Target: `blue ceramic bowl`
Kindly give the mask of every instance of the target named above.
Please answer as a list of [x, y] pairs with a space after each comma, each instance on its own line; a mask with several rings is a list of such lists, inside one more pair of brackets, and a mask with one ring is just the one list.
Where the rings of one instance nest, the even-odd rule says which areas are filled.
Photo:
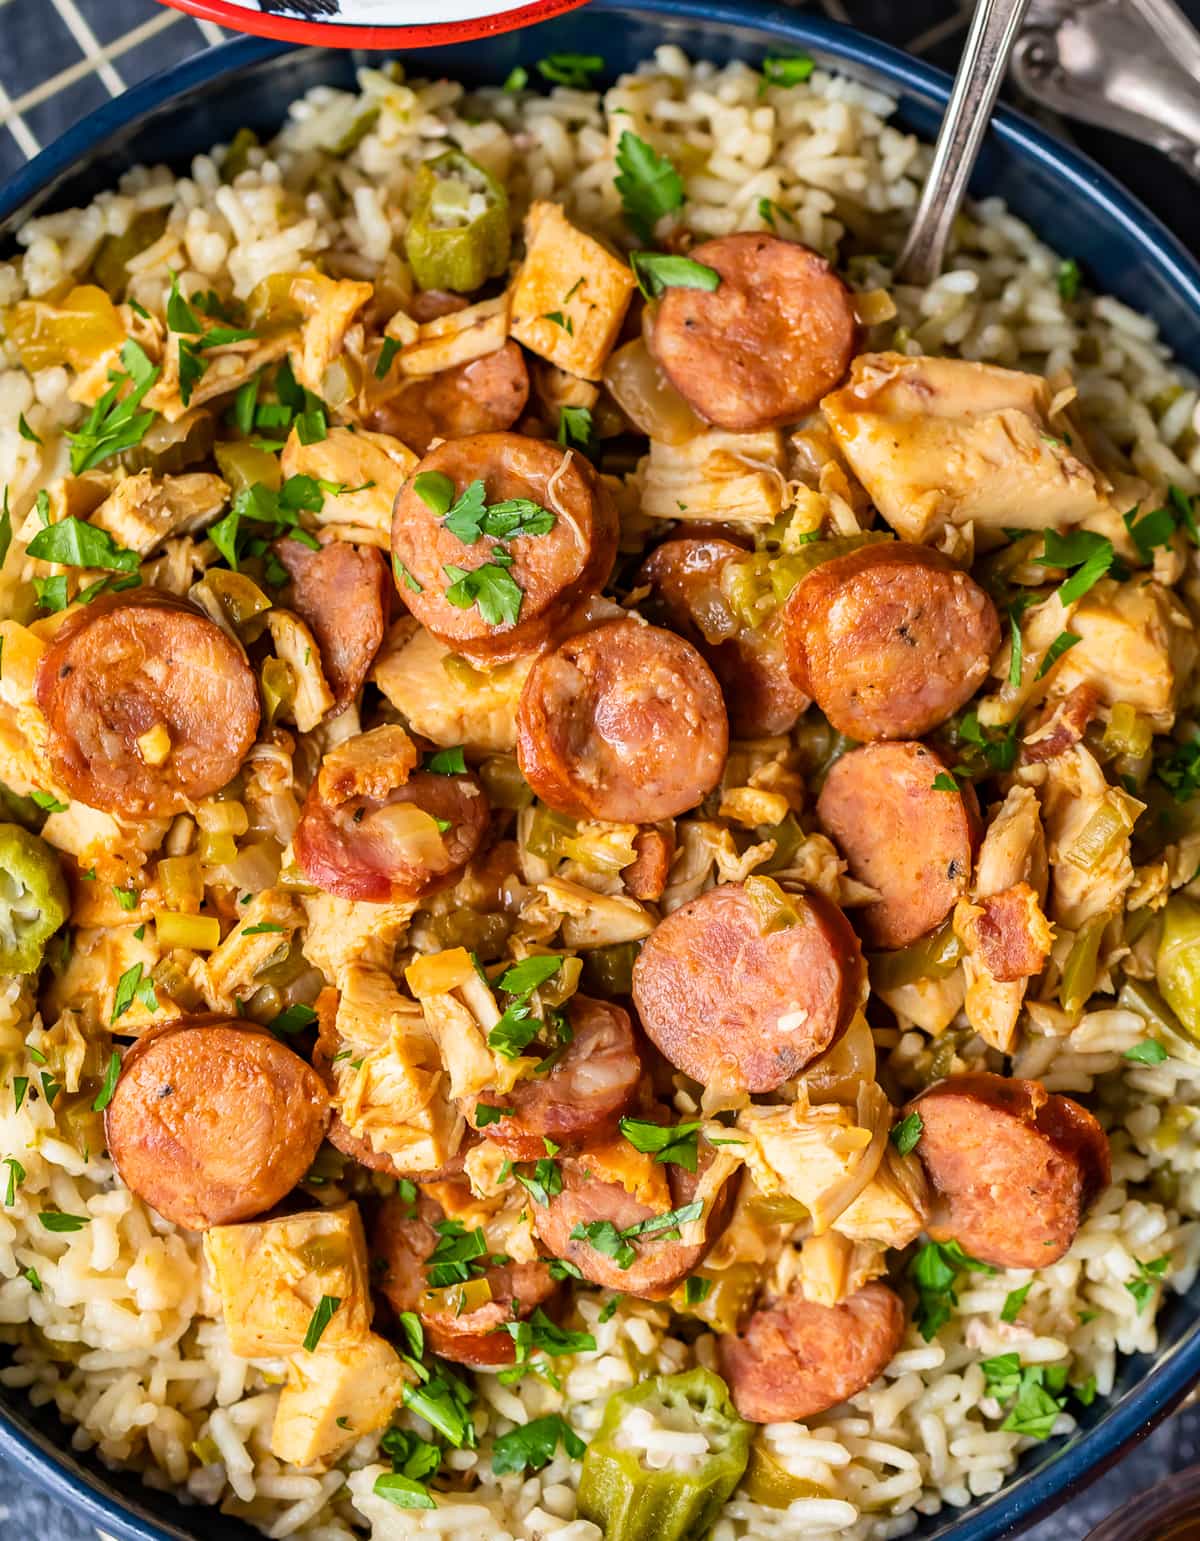
[[[0, 242], [36, 209], [84, 204], [134, 162], [169, 160], [185, 167], [190, 157], [248, 124], [266, 135], [280, 123], [291, 100], [317, 84], [352, 85], [354, 68], [368, 56], [245, 39], [212, 50], [147, 81], [91, 115], [28, 165], [0, 194]], [[675, 42], [697, 57], [761, 59], [767, 53], [803, 51], [897, 96], [899, 123], [927, 138], [934, 137], [948, 93], [948, 76], [846, 28], [748, 0], [596, 0], [584, 9], [528, 30], [478, 43], [411, 51], [404, 59], [411, 74], [451, 75], [469, 82], [501, 81], [512, 68], [560, 50], [604, 54], [610, 73], [624, 70], [665, 42]], [[1154, 317], [1182, 360], [1200, 373], [1200, 267], [1147, 210], [1090, 161], [1046, 136], [1014, 112], [999, 112], [972, 185], [977, 194], [999, 194], [1054, 247], [1079, 259], [1097, 285]], [[993, 1541], [1064, 1499], [1108, 1466], [1178, 1402], [1200, 1375], [1200, 1283], [1185, 1298], [1169, 1300], [1160, 1314], [1160, 1352], [1124, 1360], [1114, 1394], [1083, 1412], [1077, 1433], [1031, 1450], [1002, 1492], [961, 1511], [945, 1511], [915, 1532], [922, 1540]], [[51, 1412], [31, 1410], [19, 1394], [0, 1394], [0, 1449], [31, 1478], [122, 1541], [254, 1541], [258, 1533], [211, 1510], [188, 1506], [146, 1488], [133, 1475], [108, 1472], [97, 1460], [71, 1453], [69, 1432]]]

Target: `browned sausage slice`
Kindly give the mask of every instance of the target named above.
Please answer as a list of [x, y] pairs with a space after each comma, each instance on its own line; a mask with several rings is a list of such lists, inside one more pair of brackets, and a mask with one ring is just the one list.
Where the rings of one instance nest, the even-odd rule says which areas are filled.
[[884, 1284], [871, 1281], [834, 1308], [806, 1300], [797, 1284], [778, 1302], [755, 1312], [741, 1335], [727, 1335], [718, 1340], [722, 1370], [738, 1413], [756, 1423], [788, 1422], [809, 1418], [836, 1406], [870, 1385], [882, 1372], [900, 1347], [905, 1327], [905, 1312], [900, 1298]]
[[107, 1147], [124, 1183], [167, 1219], [191, 1231], [250, 1219], [279, 1203], [304, 1177], [321, 1146], [329, 1116], [328, 1096], [317, 1073], [273, 1035], [229, 1022], [184, 1019], [144, 1036], [125, 1055], [117, 1085], [105, 1115]]
[[675, 850], [674, 834], [669, 825], [666, 830], [653, 827], [641, 830], [634, 838], [635, 861], [621, 870], [621, 876], [628, 893], [637, 899], [656, 901], [660, 899], [667, 884]]
[[[537, 648], [580, 600], [604, 586], [615, 560], [618, 526], [615, 507], [587, 460], [559, 445], [506, 433], [487, 433], [443, 443], [425, 456], [397, 496], [392, 527], [392, 554], [419, 587], [398, 576], [398, 593], [415, 617], [447, 646], [479, 662], [501, 662]], [[457, 498], [481, 480], [488, 507], [515, 499], [534, 503], [554, 516], [554, 525], [546, 533], [510, 536], [499, 542], [484, 534], [468, 544], [453, 533], [417, 489], [427, 489], [430, 472], [449, 479]], [[460, 581], [445, 568], [467, 571], [490, 569], [482, 608], [477, 600], [458, 605], [446, 595]], [[489, 609], [497, 587], [516, 610], [515, 621], [504, 608]]]
[[614, 821], [648, 823], [675, 816], [691, 808], [719, 783], [728, 749], [728, 726], [720, 690], [709, 668], [691, 645], [670, 632], [629, 619], [611, 621], [571, 637], [536, 661], [526, 680], [518, 706], [517, 756], [522, 774], [538, 796], [561, 813]]
[[649, 585], [672, 628], [686, 636], [706, 658], [723, 688], [731, 728], [735, 736], [750, 738], [789, 732], [809, 700], [790, 679], [781, 611], [775, 610], [758, 627], [747, 626], [735, 612], [721, 585], [728, 562], [745, 558], [745, 552], [726, 538], [691, 536], [668, 541], [657, 547], [643, 565], [638, 580]]
[[797, 687], [813, 698], [837, 730], [857, 740], [918, 738], [945, 720], [967, 701], [983, 681], [1001, 636], [995, 604], [973, 579], [931, 548], [890, 541], [873, 543], [820, 564], [794, 588], [783, 609], [791, 671]]
[[830, 1047], [847, 1028], [862, 998], [866, 970], [856, 936], [840, 910], [817, 892], [789, 896], [799, 921], [768, 931], [757, 907], [742, 885], [726, 884], [708, 891], [665, 918], [646, 941], [633, 969], [633, 996], [646, 1033], [672, 1064], [703, 1084], [763, 1092], [773, 1090]]
[[511, 340], [495, 352], [412, 382], [374, 408], [368, 426], [393, 435], [419, 455], [425, 454], [434, 439], [454, 439], [509, 429], [520, 417], [528, 400], [530, 384], [524, 357], [518, 345]]
[[[422, 1193], [415, 1207], [398, 1196], [387, 1199], [381, 1207], [372, 1237], [373, 1261], [379, 1264], [378, 1285], [396, 1312], [417, 1311], [435, 1354], [479, 1369], [513, 1363], [515, 1356], [515, 1340], [504, 1328], [505, 1323], [528, 1315], [557, 1289], [545, 1262], [490, 1264], [482, 1255], [473, 1273], [483, 1284], [431, 1288], [426, 1267], [441, 1238], [435, 1227], [446, 1218], [440, 1204]], [[488, 1297], [475, 1305], [474, 1293]]]
[[375, 547], [357, 547], [343, 541], [331, 541], [317, 552], [290, 537], [275, 543], [275, 552], [292, 580], [292, 606], [311, 629], [319, 648], [325, 676], [333, 692], [337, 710], [341, 710], [358, 695], [383, 638], [390, 585], [383, 556]]
[[939, 925], [968, 887], [979, 830], [977, 799], [969, 784], [957, 788], [945, 762], [921, 743], [877, 743], [861, 746], [838, 759], [830, 769], [817, 801], [817, 816], [846, 859], [852, 876], [880, 892], [881, 898], [856, 910], [857, 924], [872, 945], [887, 949], [902, 948]]
[[1086, 1208], [1111, 1180], [1108, 1140], [1094, 1116], [1070, 1098], [1048, 1093], [1040, 1083], [980, 1072], [954, 1076], [933, 1085], [905, 1108], [920, 1115], [923, 1126], [916, 1148], [934, 1190], [934, 1211], [927, 1233], [937, 1241], [957, 1240], [970, 1255], [999, 1267], [1038, 1268], [1056, 1261], [1068, 1251]]
[[93, 807], [134, 818], [172, 815], [226, 785], [237, 772], [257, 733], [260, 711], [256, 680], [237, 644], [193, 606], [156, 590], [105, 596], [84, 607], [66, 621], [40, 661], [36, 682], [37, 701], [49, 724], [49, 752], [55, 775], [73, 796]]
[[309, 881], [337, 897], [381, 902], [416, 898], [450, 885], [477, 850], [489, 825], [489, 806], [481, 785], [473, 775], [446, 776], [420, 771], [382, 797], [357, 796], [336, 806], [322, 798], [319, 777], [310, 788], [293, 841], [297, 863]]
[[693, 260], [718, 272], [721, 284], [713, 291], [678, 287], [668, 288], [653, 323], [651, 349], [674, 385], [701, 417], [730, 431], [754, 431], [800, 420], [843, 378], [858, 347], [859, 329], [852, 294], [823, 257], [805, 246], [765, 234], [739, 233], [704, 242], [689, 254]]
[[613, 1130], [634, 1096], [642, 1070], [628, 1013], [618, 1006], [576, 994], [566, 1009], [573, 1037], [562, 1059], [544, 1076], [518, 1081], [507, 1094], [484, 1091], [475, 1102], [512, 1110], [511, 1114], [481, 1127], [476, 1104], [469, 1113], [472, 1122], [514, 1159], [533, 1160], [546, 1155], [545, 1138], [566, 1149], [574, 1149]]
[[[627, 1238], [634, 1254], [631, 1261], [601, 1249], [575, 1230], [605, 1222], [621, 1233], [668, 1212], [648, 1207], [618, 1182], [599, 1181], [590, 1170], [586, 1153], [561, 1161], [562, 1191], [546, 1206], [534, 1205], [534, 1223], [540, 1241], [550, 1254], [574, 1264], [590, 1282], [646, 1299], [664, 1299], [700, 1264], [727, 1224], [736, 1195], [736, 1181], [725, 1182], [705, 1216], [702, 1240], [686, 1245], [675, 1228]], [[700, 1177], [713, 1156], [711, 1150], [701, 1142], [697, 1175], [673, 1164], [665, 1167], [672, 1211], [691, 1203]]]

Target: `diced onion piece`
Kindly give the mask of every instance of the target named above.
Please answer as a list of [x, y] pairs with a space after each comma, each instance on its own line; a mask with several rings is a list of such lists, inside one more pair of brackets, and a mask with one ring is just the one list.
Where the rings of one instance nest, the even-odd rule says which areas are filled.
[[202, 834], [198, 847], [197, 854], [203, 863], [210, 866], [224, 865], [234, 860], [237, 854], [237, 846], [234, 837], [227, 833], [206, 833]]
[[442, 833], [435, 818], [412, 802], [401, 802], [379, 808], [367, 816], [362, 827], [385, 836], [405, 862], [417, 866], [427, 866], [436, 871], [446, 868], [447, 858]]
[[245, 807], [242, 803], [231, 800], [207, 799], [197, 806], [196, 817], [201, 829], [207, 833], [216, 834], [227, 834], [237, 837], [245, 834], [249, 827], [249, 818]]
[[151, 729], [138, 737], [136, 741], [139, 753], [144, 763], [149, 766], [160, 766], [166, 761], [171, 751], [172, 744], [169, 732], [164, 724], [156, 723]]
[[162, 911], [155, 914], [156, 934], [159, 945], [164, 948], [185, 948], [195, 951], [212, 951], [221, 943], [220, 924], [216, 917]]
[[638, 429], [649, 437], [671, 445], [682, 444], [704, 432], [706, 426], [665, 376], [644, 343], [639, 337], [611, 354], [604, 368], [603, 378], [614, 399]]

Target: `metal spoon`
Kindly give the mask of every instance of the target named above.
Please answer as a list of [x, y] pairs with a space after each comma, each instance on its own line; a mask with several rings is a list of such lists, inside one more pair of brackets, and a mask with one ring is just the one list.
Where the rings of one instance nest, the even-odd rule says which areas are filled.
[[897, 261], [896, 278], [918, 286], [931, 283], [941, 271], [954, 219], [961, 205], [1007, 66], [1009, 55], [1029, 0], [978, 0], [948, 106], [938, 136], [931, 165], [908, 237]]

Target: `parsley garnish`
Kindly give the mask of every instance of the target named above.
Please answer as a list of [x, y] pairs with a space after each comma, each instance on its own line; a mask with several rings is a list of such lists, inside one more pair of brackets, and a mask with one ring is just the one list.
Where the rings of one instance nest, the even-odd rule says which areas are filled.
[[1170, 1256], [1164, 1255], [1148, 1262], [1137, 1262], [1137, 1274], [1134, 1280], [1125, 1282], [1125, 1287], [1133, 1297], [1136, 1304], [1138, 1315], [1142, 1312], [1152, 1297], [1156, 1288], [1160, 1285], [1170, 1265]]
[[18, 416], [18, 431], [21, 438], [36, 445], [41, 446], [43, 441], [30, 426], [23, 413]]
[[676, 1229], [681, 1225], [699, 1217], [703, 1211], [703, 1201], [697, 1200], [692, 1203], [645, 1220], [620, 1230], [609, 1220], [578, 1223], [570, 1233], [570, 1239], [587, 1241], [594, 1250], [612, 1258], [620, 1269], [629, 1269], [636, 1257], [636, 1251], [631, 1243], [633, 1238]]
[[548, 1207], [551, 1198], [561, 1193], [563, 1185], [561, 1172], [556, 1162], [548, 1157], [537, 1160], [532, 1175], [526, 1175], [518, 1170], [513, 1174], [518, 1182], [523, 1186], [537, 1204], [542, 1207]]
[[529, 957], [507, 969], [499, 981], [500, 989], [510, 995], [524, 996], [548, 981], [561, 970], [563, 958], [553, 955], [539, 955]]
[[687, 257], [644, 251], [634, 251], [630, 257], [631, 266], [641, 292], [647, 300], [659, 297], [670, 287], [680, 287], [714, 292], [720, 285], [720, 275], [716, 270]]
[[15, 1202], [17, 1188], [24, 1182], [27, 1174], [21, 1163], [14, 1157], [6, 1157], [3, 1164], [9, 1168], [5, 1198], [4, 1202], [7, 1207], [11, 1207]]
[[310, 1353], [315, 1351], [325, 1331], [341, 1303], [341, 1298], [323, 1294], [312, 1314], [303, 1342], [303, 1349]]
[[12, 522], [9, 504], [9, 490], [6, 483], [3, 492], [3, 500], [0, 506], [0, 566], [4, 561], [11, 546], [12, 534]]
[[[206, 329], [196, 311], [179, 290], [177, 274], [171, 273], [171, 290], [168, 300], [166, 315], [169, 331], [179, 334], [178, 349], [178, 364], [180, 399], [185, 407], [189, 405], [192, 393], [207, 369], [207, 361], [200, 356], [209, 349], [255, 338], [254, 331], [225, 326]], [[196, 294], [192, 299], [203, 306], [204, 297]]]
[[593, 436], [593, 420], [591, 410], [586, 407], [563, 406], [560, 410], [557, 438], [557, 442], [567, 447], [577, 447], [585, 452], [591, 445]]
[[118, 547], [106, 531], [73, 516], [69, 516], [38, 531], [27, 546], [27, 554], [38, 559], [76, 567], [98, 568], [111, 571], [130, 572], [137, 569], [140, 559], [137, 553]]
[[514, 1114], [515, 1108], [505, 1108], [481, 1103], [477, 1103], [474, 1112], [475, 1127], [479, 1129], [484, 1128]]
[[508, 93], [516, 93], [526, 88], [529, 80], [528, 70], [521, 66], [516, 66], [510, 72], [502, 86], [502, 90]]
[[298, 524], [301, 511], [320, 512], [327, 494], [333, 495], [345, 490], [341, 485], [304, 475], [296, 475], [285, 480], [277, 492], [259, 481], [238, 491], [228, 512], [205, 532], [233, 570], [237, 571], [241, 556], [252, 550], [256, 537], [251, 530], [242, 527], [246, 524], [266, 525], [271, 537], [284, 532], [314, 550], [319, 550], [319, 542]]
[[519, 617], [524, 592], [507, 571], [513, 560], [496, 547], [492, 561], [470, 571], [451, 564], [444, 564], [443, 570], [451, 582], [445, 593], [446, 600], [457, 608], [466, 609], [476, 604], [486, 624], [497, 626], [504, 624], [515, 625]]
[[616, 163], [619, 173], [615, 179], [615, 186], [621, 197], [626, 217], [631, 227], [643, 242], [651, 242], [656, 224], [663, 216], [681, 208], [684, 202], [684, 188], [681, 176], [670, 160], [660, 155], [644, 140], [627, 129], [621, 134], [616, 153]]
[[1124, 1052], [1123, 1057], [1128, 1060], [1149, 1065], [1158, 1065], [1168, 1058], [1167, 1050], [1157, 1039], [1146, 1039], [1132, 1046]]
[[[532, 536], [547, 534], [556, 524], [555, 514], [530, 499], [511, 499], [488, 505], [483, 480], [475, 480], [451, 503], [447, 503], [443, 511], [445, 528], [465, 545], [473, 545], [484, 535], [501, 540], [523, 535]], [[439, 484], [433, 489], [426, 489], [440, 506], [445, 501], [445, 490], [440, 484], [450, 480], [435, 471], [422, 476], [439, 478]], [[435, 504], [413, 484], [419, 495], [432, 508]]]
[[121, 1061], [119, 1053], [115, 1049], [111, 1054], [101, 1088], [92, 1105], [93, 1111], [101, 1112], [108, 1106], [112, 1099], [120, 1073]]
[[[140, 345], [129, 339], [121, 349], [120, 358], [126, 372], [116, 375], [112, 385], [96, 403], [77, 432], [66, 434], [71, 444], [70, 461], [73, 474], [78, 476], [140, 442], [154, 419], [153, 411], [138, 412], [141, 401], [161, 377], [161, 368], [154, 367]], [[125, 385], [132, 387], [122, 400], [117, 399]]]
[[478, 1227], [467, 1233], [460, 1222], [446, 1219], [434, 1226], [440, 1238], [433, 1251], [426, 1260], [426, 1270], [430, 1289], [448, 1288], [468, 1281], [487, 1270], [476, 1261], [489, 1255], [484, 1231]]
[[687, 1278], [684, 1285], [684, 1305], [693, 1306], [703, 1303], [711, 1291], [713, 1283], [711, 1279], [693, 1275]]
[[396, 354], [400, 351], [401, 344], [396, 338], [384, 337], [381, 349], [374, 371], [375, 379], [382, 380], [386, 378]]
[[1001, 1321], [1011, 1324], [1016, 1321], [1021, 1309], [1032, 1286], [1032, 1280], [1023, 1286], [1007, 1294], [1001, 1313]]
[[91, 1216], [82, 1216], [56, 1211], [39, 1212], [38, 1220], [47, 1231], [54, 1233], [67, 1233], [79, 1231], [91, 1222]]
[[112, 891], [122, 911], [130, 912], [136, 908], [139, 898], [139, 893], [134, 890], [113, 885]]
[[619, 1126], [622, 1134], [637, 1151], [654, 1154], [656, 1163], [677, 1164], [693, 1174], [697, 1171], [699, 1122], [683, 1123], [676, 1126], [665, 1125], [629, 1118], [621, 1118]]
[[762, 78], [759, 88], [760, 98], [764, 95], [768, 86], [788, 88], [807, 81], [815, 70], [815, 61], [807, 55], [769, 56], [763, 59]]
[[1032, 559], [1035, 565], [1075, 570], [1057, 591], [1061, 603], [1066, 606], [1081, 598], [1110, 570], [1116, 558], [1111, 539], [1090, 531], [1076, 529], [1063, 536], [1049, 528], [1043, 533], [1044, 553]]
[[311, 1026], [316, 1020], [317, 1015], [312, 1006], [298, 1003], [287, 1007], [267, 1024], [269, 1031], [279, 1036], [289, 1036], [300, 1032]]
[[1059, 1414], [1065, 1406], [1067, 1366], [1063, 1363], [1022, 1367], [1018, 1353], [1012, 1352], [983, 1361], [981, 1367], [986, 1377], [988, 1393], [1002, 1403], [1012, 1403], [1001, 1425], [1003, 1430], [1039, 1440], [1049, 1437]]
[[923, 1245], [909, 1263], [907, 1271], [917, 1290], [918, 1301], [915, 1317], [921, 1336], [929, 1342], [950, 1318], [952, 1307], [957, 1301], [957, 1280], [960, 1272], [971, 1270], [994, 1274], [995, 1268], [968, 1255], [956, 1240], [944, 1243], [932, 1242]]
[[1078, 295], [1081, 279], [1080, 267], [1074, 257], [1061, 260], [1057, 272], [1057, 286], [1060, 297], [1067, 301], [1074, 301]]
[[587, 1446], [558, 1412], [532, 1420], [495, 1440], [492, 1457], [492, 1473], [499, 1475], [531, 1469], [537, 1472], [550, 1463], [560, 1442], [572, 1460], [582, 1457]]
[[541, 76], [552, 83], [576, 89], [588, 89], [591, 84], [591, 76], [602, 70], [605, 62], [603, 56], [564, 52], [559, 52], [537, 62], [536, 68]]
[[923, 1132], [923, 1120], [917, 1112], [911, 1112], [901, 1119], [891, 1128], [889, 1137], [900, 1155], [908, 1155], [916, 1146]]
[[1200, 735], [1187, 742], [1173, 745], [1167, 753], [1155, 762], [1154, 770], [1157, 777], [1171, 792], [1175, 801], [1182, 803], [1190, 800], [1200, 788]]
[[398, 587], [401, 582], [413, 592], [423, 592], [423, 586], [394, 553], [392, 559], [394, 577]]
[[436, 1473], [441, 1463], [441, 1452], [438, 1446], [423, 1439], [413, 1431], [391, 1427], [381, 1438], [380, 1448], [392, 1461], [392, 1473], [379, 1476], [374, 1487], [374, 1493], [400, 1508], [435, 1508], [437, 1503], [424, 1485]]
[[1061, 631], [1050, 645], [1035, 675], [1035, 680], [1042, 679], [1059, 658], [1082, 640], [1080, 636], [1068, 630]]
[[931, 786], [932, 790], [951, 792], [958, 792], [960, 788], [953, 774], [943, 771], [936, 774]]
[[148, 978], [143, 979], [143, 965], [139, 961], [121, 975], [117, 983], [112, 1014], [110, 1021], [113, 1025], [131, 1006], [136, 997], [150, 1012], [158, 1011], [158, 1003], [152, 980]]

